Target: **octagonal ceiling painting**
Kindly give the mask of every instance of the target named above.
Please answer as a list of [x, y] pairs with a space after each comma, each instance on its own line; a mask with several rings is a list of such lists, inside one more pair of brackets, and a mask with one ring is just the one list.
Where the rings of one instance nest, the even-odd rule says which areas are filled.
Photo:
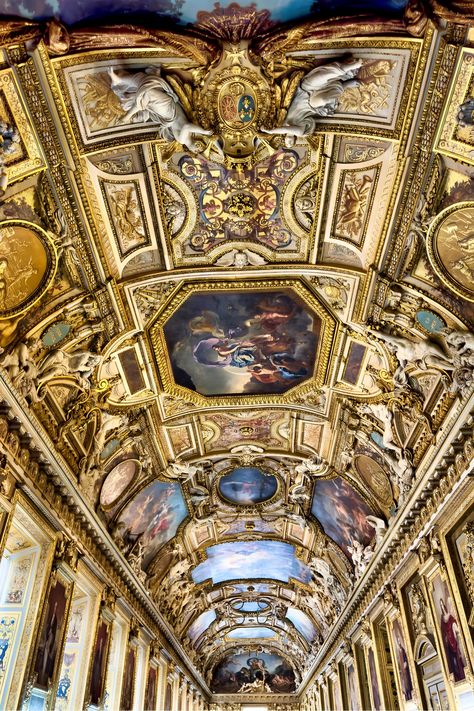
[[311, 377], [314, 367], [322, 319], [310, 313], [292, 292], [251, 292], [198, 293], [191, 295], [177, 310], [163, 327], [176, 383], [206, 396], [223, 395], [281, 393]]

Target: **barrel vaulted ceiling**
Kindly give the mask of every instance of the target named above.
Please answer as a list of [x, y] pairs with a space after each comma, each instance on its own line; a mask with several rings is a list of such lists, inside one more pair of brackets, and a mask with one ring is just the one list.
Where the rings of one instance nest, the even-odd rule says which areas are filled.
[[[251, 691], [292, 694], [311, 671], [320, 649], [409, 498], [417, 473], [446, 417], [470, 392], [469, 342], [454, 351], [473, 320], [472, 261], [469, 244], [472, 206], [472, 123], [457, 116], [469, 100], [473, 50], [446, 53], [447, 79], [441, 96], [432, 91], [446, 43], [418, 6], [370, 1], [350, 6], [364, 14], [347, 17], [348, 7], [340, 1], [303, 5], [307, 23], [280, 27], [281, 20], [295, 20], [291, 3], [202, 8], [192, 3], [111, 3], [109, 12], [156, 12], [188, 26], [106, 24], [90, 29], [85, 22], [100, 19], [103, 3], [24, 3], [22, 12], [32, 22], [4, 24], [13, 42], [0, 68], [0, 116], [17, 130], [12, 140], [4, 129], [4, 193], [0, 207], [1, 375], [53, 442], [66, 471], [102, 529], [181, 646], [181, 652], [215, 694]], [[53, 14], [76, 27], [41, 21]], [[266, 668], [266, 688], [254, 671]]]

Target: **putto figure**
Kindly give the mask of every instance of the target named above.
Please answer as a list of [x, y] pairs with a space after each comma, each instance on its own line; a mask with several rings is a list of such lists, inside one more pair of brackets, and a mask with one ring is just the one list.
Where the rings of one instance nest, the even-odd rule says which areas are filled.
[[131, 72], [121, 69], [110, 68], [108, 73], [111, 79], [111, 88], [118, 98], [123, 109], [127, 112], [122, 119], [122, 123], [153, 121], [159, 128], [160, 136], [169, 141], [175, 140], [191, 150], [195, 147], [192, 135], [212, 135], [211, 131], [189, 122], [177, 96], [170, 86], [161, 76], [159, 68], [149, 67], [143, 71]]
[[345, 89], [358, 86], [357, 73], [362, 65], [362, 60], [351, 58], [341, 61], [335, 61], [311, 70], [302, 80], [289, 107], [284, 125], [271, 129], [261, 129], [267, 134], [281, 134], [290, 137], [299, 137], [311, 135], [315, 130], [318, 117], [325, 117], [333, 115], [337, 109], [339, 98]]

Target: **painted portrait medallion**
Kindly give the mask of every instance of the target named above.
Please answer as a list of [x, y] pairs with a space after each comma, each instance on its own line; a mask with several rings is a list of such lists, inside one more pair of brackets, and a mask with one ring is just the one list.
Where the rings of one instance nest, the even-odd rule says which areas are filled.
[[0, 221], [0, 318], [8, 318], [24, 312], [34, 304], [45, 292], [51, 284], [55, 274], [57, 265], [57, 259], [55, 249], [51, 240], [47, 233], [35, 224], [19, 220]]
[[307, 309], [294, 293], [281, 291], [228, 291], [193, 293], [176, 311], [164, 326], [164, 334], [169, 353], [174, 379], [177, 384], [206, 396], [219, 395], [282, 393], [312, 377], [322, 320]]
[[393, 499], [392, 489], [388, 477], [378, 462], [374, 459], [364, 454], [358, 454], [354, 459], [354, 465], [356, 470], [361, 477], [363, 481], [375, 495], [383, 507], [391, 506]]
[[417, 322], [423, 329], [429, 333], [436, 333], [440, 332], [444, 328], [446, 328], [446, 322], [442, 319], [440, 315], [430, 310], [426, 309], [421, 309], [416, 312], [415, 317]]
[[275, 495], [278, 487], [278, 482], [274, 475], [267, 475], [259, 469], [255, 467], [238, 467], [230, 473], [223, 476], [219, 481], [218, 487], [220, 495], [226, 500], [239, 505], [249, 505], [261, 503], [270, 499]]
[[115, 503], [120, 497], [133, 480], [138, 470], [139, 462], [133, 459], [128, 459], [118, 463], [109, 473], [101, 489], [100, 500], [101, 505], [105, 507], [109, 507]]
[[452, 205], [441, 211], [430, 227], [427, 237], [428, 256], [433, 267], [442, 280], [451, 290], [470, 301], [474, 301], [474, 202], [465, 202]]
[[69, 335], [71, 328], [70, 324], [64, 321], [57, 321], [44, 330], [41, 336], [41, 341], [46, 348], [51, 348], [61, 343]]

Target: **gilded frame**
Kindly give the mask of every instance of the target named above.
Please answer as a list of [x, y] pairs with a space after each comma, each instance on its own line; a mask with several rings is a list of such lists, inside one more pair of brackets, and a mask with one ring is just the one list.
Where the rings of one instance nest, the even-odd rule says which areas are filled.
[[[19, 86], [13, 70], [9, 68], [0, 71], [0, 96], [3, 94], [7, 110], [11, 115], [11, 121], [16, 127], [19, 133], [24, 150], [24, 155], [18, 160], [9, 161], [7, 155], [6, 162], [6, 168], [9, 184], [12, 184], [44, 169], [46, 164], [37, 135], [29, 119], [27, 111], [22, 100]], [[10, 117], [1, 117], [8, 120]]]
[[[451, 690], [453, 694], [456, 687], [465, 685], [467, 683], [473, 684], [474, 679], [471, 662], [467, 649], [465, 637], [465, 632], [460, 621], [457, 606], [447, 571], [443, 566], [438, 566], [428, 574], [426, 578], [426, 584], [428, 592], [428, 597], [437, 645], [437, 650], [442, 664], [442, 668], [445, 676], [447, 689]], [[464, 657], [464, 665], [463, 670], [465, 675], [463, 679], [456, 680], [453, 673], [450, 671], [445, 644], [443, 637], [443, 631], [440, 625], [439, 615], [435, 602], [435, 578], [439, 578], [447, 591], [448, 596], [451, 601], [451, 605], [456, 617], [455, 622], [460, 632], [460, 646], [461, 658]]]
[[[35, 642], [34, 650], [31, 657], [30, 678], [32, 678], [34, 687], [51, 693], [53, 698], [55, 698], [56, 690], [59, 679], [58, 678], [62, 663], [72, 597], [74, 583], [59, 571], [54, 571], [50, 576], [44, 600], [43, 608], [41, 614], [40, 622], [37, 628], [37, 636]], [[36, 680], [37, 676], [35, 669], [38, 657], [41, 638], [48, 616], [50, 595], [53, 588], [58, 583], [64, 587], [66, 601], [57, 650], [56, 653], [52, 675], [47, 687], [43, 685], [38, 684]]]
[[101, 663], [100, 674], [101, 690], [101, 694], [98, 701], [99, 708], [104, 700], [104, 695], [106, 691], [106, 679], [112, 635], [112, 624], [110, 620], [107, 620], [103, 614], [99, 613], [96, 623], [94, 636], [88, 668], [87, 675], [85, 699], [93, 703], [91, 699], [92, 675], [95, 659], [96, 646], [98, 638], [100, 625], [105, 625], [107, 637], [106, 646]]
[[[147, 334], [152, 345], [158, 381], [164, 394], [199, 407], [207, 407], [250, 405], [258, 404], [262, 405], [290, 403], [308, 390], [320, 387], [330, 378], [330, 356], [338, 341], [340, 334], [336, 320], [325, 308], [313, 292], [299, 279], [238, 280], [228, 279], [209, 283], [199, 281], [185, 283], [170, 302], [162, 308], [157, 317], [147, 328]], [[175, 383], [164, 331], [164, 326], [190, 296], [199, 292], [210, 293], [219, 291], [248, 292], [262, 292], [277, 291], [292, 292], [301, 300], [308, 311], [321, 319], [321, 330], [317, 349], [313, 376], [281, 394], [231, 395], [216, 395], [206, 396]]]

